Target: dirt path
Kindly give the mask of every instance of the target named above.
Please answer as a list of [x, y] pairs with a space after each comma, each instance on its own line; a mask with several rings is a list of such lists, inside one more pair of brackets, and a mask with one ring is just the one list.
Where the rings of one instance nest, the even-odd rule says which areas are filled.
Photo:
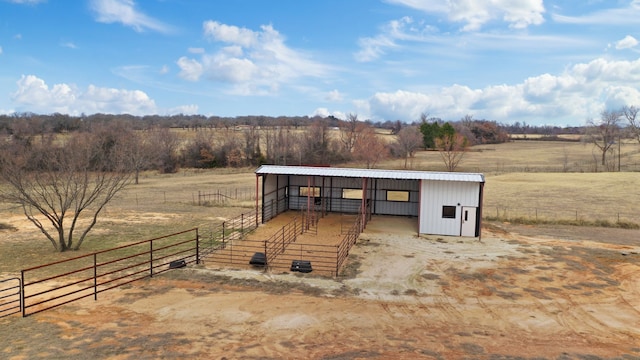
[[631, 242], [608, 243], [594, 239], [525, 235], [492, 227], [484, 232], [482, 240], [450, 237], [417, 237], [412, 219], [380, 217], [371, 222], [352, 251], [350, 269], [358, 275], [340, 280], [322, 278], [309, 274], [272, 275], [253, 270], [213, 270], [202, 267], [181, 270], [105, 294], [96, 302], [88, 300], [71, 304], [24, 319], [16, 317], [0, 319], [0, 357], [10, 359], [64, 358], [69, 359], [155, 359], [159, 358], [250, 359], [312, 358], [317, 359], [513, 359], [517, 358], [578, 359], [640, 358], [640, 248]]

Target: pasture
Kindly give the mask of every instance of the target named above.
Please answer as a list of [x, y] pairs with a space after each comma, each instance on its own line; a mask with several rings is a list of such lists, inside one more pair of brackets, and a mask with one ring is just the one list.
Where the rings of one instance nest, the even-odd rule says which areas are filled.
[[[25, 319], [15, 317], [0, 319], [1, 352], [7, 358], [116, 358], [121, 359], [186, 357], [213, 358], [293, 358], [305, 355], [316, 358], [436, 359], [445, 358], [640, 358], [637, 327], [640, 311], [637, 276], [640, 272], [638, 230], [553, 225], [517, 226], [500, 221], [485, 221], [483, 242], [442, 237], [415, 237], [410, 220], [404, 218], [396, 227], [388, 218], [372, 224], [362, 236], [350, 259], [349, 277], [335, 280], [309, 275], [264, 274], [256, 271], [211, 269], [204, 267], [174, 272], [109, 293], [96, 302], [85, 300]], [[458, 171], [485, 172], [485, 217], [493, 212], [539, 209], [541, 218], [576, 217], [614, 220], [621, 215], [630, 222], [637, 208], [636, 172], [639, 144], [621, 144], [621, 172], [589, 172], [595, 165], [591, 144], [528, 141], [474, 147], [465, 157]], [[197, 206], [197, 193], [224, 188], [256, 188], [254, 169], [218, 169], [210, 170], [184, 170], [174, 174], [143, 173], [139, 184], [130, 186], [108, 207], [80, 251], [58, 254], [17, 209], [4, 203], [0, 212], [5, 226], [0, 243], [0, 278], [15, 275], [23, 268], [196, 227], [204, 234], [224, 220], [250, 210], [255, 204], [247, 200]], [[411, 163], [411, 169], [443, 171], [438, 152], [419, 152]], [[403, 160], [391, 159], [377, 167], [402, 169]]]

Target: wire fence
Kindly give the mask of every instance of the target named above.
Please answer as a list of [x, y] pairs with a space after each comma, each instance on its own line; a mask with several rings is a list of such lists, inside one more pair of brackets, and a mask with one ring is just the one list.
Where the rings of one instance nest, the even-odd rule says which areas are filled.
[[536, 207], [511, 207], [495, 205], [485, 205], [483, 211], [483, 218], [490, 219], [507, 221], [515, 219], [524, 219], [532, 221], [541, 222], [545, 221], [550, 222], [573, 222], [577, 223], [582, 222], [605, 223], [626, 223], [633, 224], [637, 223], [637, 214], [618, 212], [606, 212], [587, 209], [548, 208]]
[[212, 205], [224, 205], [231, 202], [256, 201], [256, 193], [255, 188], [220, 188], [212, 191], [198, 191], [196, 200], [193, 202], [199, 206]]

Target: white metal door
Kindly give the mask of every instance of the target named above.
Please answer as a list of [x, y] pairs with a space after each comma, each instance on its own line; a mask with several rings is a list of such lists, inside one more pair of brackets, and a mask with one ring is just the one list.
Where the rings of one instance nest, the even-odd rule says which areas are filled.
[[468, 236], [472, 237], [476, 236], [476, 221], [477, 207], [462, 207], [461, 232], [461, 236]]

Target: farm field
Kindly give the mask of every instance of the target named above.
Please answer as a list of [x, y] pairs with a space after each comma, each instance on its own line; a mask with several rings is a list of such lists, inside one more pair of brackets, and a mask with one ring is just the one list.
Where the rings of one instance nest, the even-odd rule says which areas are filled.
[[[12, 317], [0, 319], [0, 357], [10, 359], [154, 359], [158, 358], [245, 359], [291, 358], [346, 359], [443, 359], [462, 358], [485, 359], [589, 359], [640, 358], [640, 230], [550, 225], [527, 226], [485, 221], [482, 240], [415, 235], [417, 225], [412, 219], [374, 217], [351, 254], [347, 277], [328, 279], [309, 274], [265, 274], [260, 271], [210, 268], [206, 265], [179, 270], [103, 294], [98, 301], [84, 300], [26, 318]], [[197, 206], [197, 194], [224, 188], [255, 189], [253, 169], [188, 171], [170, 175], [145, 174], [140, 184], [129, 188], [109, 208], [80, 252], [85, 253], [194, 227], [206, 229], [221, 221], [251, 209], [252, 200], [230, 201], [223, 206]], [[637, 173], [508, 172], [517, 166], [518, 143], [471, 153], [464, 163], [464, 171], [477, 171], [482, 162], [478, 157], [489, 154], [486, 165], [485, 207], [562, 208], [581, 211], [593, 208], [589, 216], [604, 217], [612, 213], [635, 213]], [[1, 207], [2, 222], [14, 228], [2, 230], [0, 277], [15, 276], [22, 268], [80, 253], [55, 254], [49, 243], [13, 207]], [[413, 168], [437, 170], [437, 154], [425, 152], [417, 155]], [[543, 162], [561, 155], [564, 147], [540, 151], [548, 160], [532, 158], [530, 168], [545, 167]], [[577, 159], [584, 144], [568, 143]], [[393, 160], [381, 166], [394, 167], [400, 160]]]

